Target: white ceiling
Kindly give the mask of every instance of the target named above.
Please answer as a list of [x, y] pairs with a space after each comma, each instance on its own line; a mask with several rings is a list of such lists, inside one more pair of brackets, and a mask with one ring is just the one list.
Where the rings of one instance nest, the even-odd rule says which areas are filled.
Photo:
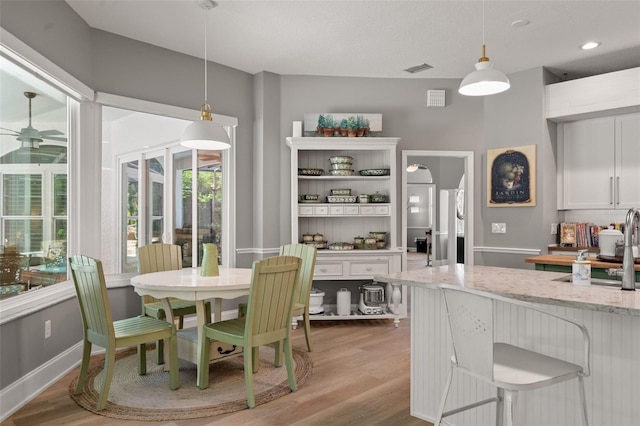
[[[462, 78], [474, 69], [473, 65], [481, 55], [483, 1], [329, 0], [322, 1], [304, 0], [217, 0], [217, 7], [207, 12], [199, 6], [200, 0], [145, 1], [137, 0], [65, 0], [91, 27], [198, 57], [204, 57], [204, 19], [208, 20], [208, 59], [253, 74], [264, 71], [287, 75], [313, 75], [404, 78]], [[485, 2], [485, 38], [488, 55], [499, 69], [507, 74], [543, 66], [560, 76], [566, 72], [569, 79], [640, 66], [640, 1], [619, 1], [609, 0], [533, 1], [502, 0]], [[433, 66], [431, 70], [412, 75], [402, 70], [425, 62]], [[577, 47], [590, 39], [603, 43], [596, 50], [582, 51]], [[530, 24], [523, 27], [511, 26], [515, 20], [529, 20]]]

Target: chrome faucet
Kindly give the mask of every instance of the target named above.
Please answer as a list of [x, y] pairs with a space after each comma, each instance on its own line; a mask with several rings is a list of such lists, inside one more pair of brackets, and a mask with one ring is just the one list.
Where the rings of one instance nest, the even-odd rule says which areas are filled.
[[640, 240], [640, 208], [633, 208], [628, 211], [626, 216], [624, 234], [623, 240], [624, 244], [623, 261], [622, 269], [614, 269], [610, 271], [610, 275], [622, 276], [622, 290], [626, 290], [635, 291], [635, 272], [634, 268], [635, 262], [633, 248], [636, 247], [636, 250], [640, 250], [639, 244]]

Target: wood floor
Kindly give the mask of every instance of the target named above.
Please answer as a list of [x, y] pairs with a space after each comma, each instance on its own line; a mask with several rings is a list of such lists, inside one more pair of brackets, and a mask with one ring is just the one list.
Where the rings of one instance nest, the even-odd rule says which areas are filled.
[[[207, 418], [166, 422], [161, 424], [169, 426], [224, 425], [336, 425], [377, 425], [381, 426], [404, 425], [431, 425], [409, 415], [410, 395], [410, 326], [409, 319], [404, 319], [396, 329], [391, 320], [329, 321], [312, 321], [312, 340], [315, 350], [310, 354], [314, 364], [312, 376], [296, 392], [249, 410]], [[101, 425], [150, 425], [151, 422], [126, 421], [95, 415], [77, 406], [68, 394], [68, 384], [79, 373], [77, 368], [2, 423], [3, 426]], [[305, 348], [303, 328], [293, 330], [293, 347]], [[422, 259], [410, 255], [411, 268], [423, 268], [425, 264]]]

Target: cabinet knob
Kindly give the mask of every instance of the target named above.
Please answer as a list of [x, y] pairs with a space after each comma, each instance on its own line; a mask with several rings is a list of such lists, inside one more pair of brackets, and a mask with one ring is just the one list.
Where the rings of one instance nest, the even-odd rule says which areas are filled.
[[367, 270], [368, 271], [372, 271], [372, 268], [371, 267], [367, 267], [366, 271]]
[[326, 272], [326, 268], [320, 268], [321, 273], [322, 272]]

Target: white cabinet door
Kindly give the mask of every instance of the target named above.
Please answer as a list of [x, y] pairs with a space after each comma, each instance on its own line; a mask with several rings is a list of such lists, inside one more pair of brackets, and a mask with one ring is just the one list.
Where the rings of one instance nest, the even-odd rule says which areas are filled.
[[614, 172], [615, 158], [614, 136], [615, 132], [614, 116], [566, 123], [563, 126], [563, 172], [564, 202], [563, 209], [609, 209], [614, 207], [614, 192], [615, 176]]
[[622, 208], [626, 209], [640, 207], [640, 114], [629, 114], [616, 117], [616, 192], [615, 196], [616, 208]]

